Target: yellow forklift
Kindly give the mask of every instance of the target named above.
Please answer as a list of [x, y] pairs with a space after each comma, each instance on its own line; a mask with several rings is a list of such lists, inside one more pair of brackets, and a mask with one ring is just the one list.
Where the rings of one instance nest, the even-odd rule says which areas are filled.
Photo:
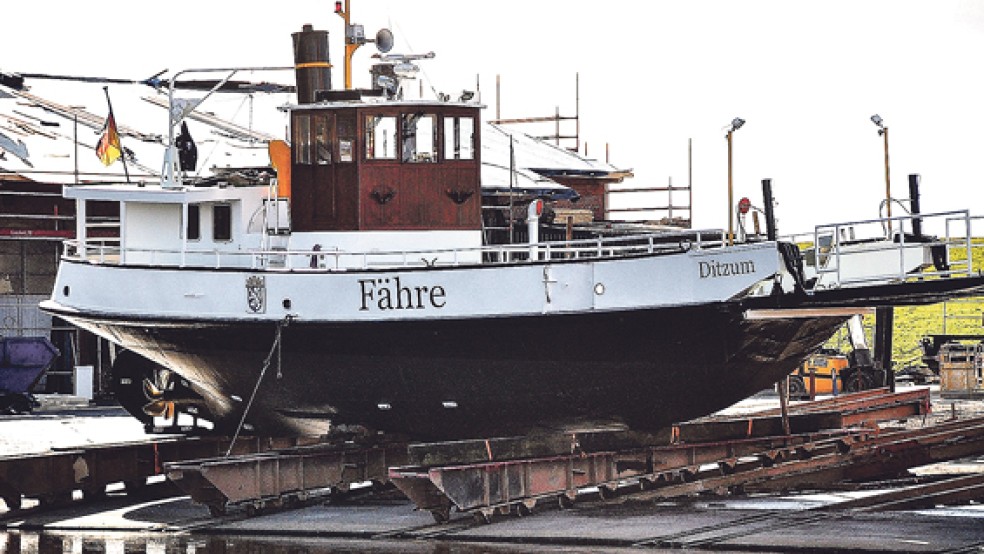
[[819, 395], [836, 395], [842, 392], [856, 392], [890, 385], [890, 377], [885, 370], [876, 366], [871, 349], [867, 347], [860, 316], [854, 316], [847, 323], [848, 334], [853, 350], [846, 355], [837, 350], [823, 349], [811, 356], [789, 376], [789, 399], [812, 399]]
[[798, 400], [814, 398], [819, 395], [835, 395], [843, 390], [842, 374], [849, 364], [846, 356], [835, 350], [824, 349], [811, 356], [790, 376], [789, 385], [789, 398]]

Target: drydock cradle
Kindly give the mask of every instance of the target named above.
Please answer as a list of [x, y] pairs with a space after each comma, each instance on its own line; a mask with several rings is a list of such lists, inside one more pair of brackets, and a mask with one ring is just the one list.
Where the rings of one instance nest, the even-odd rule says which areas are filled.
[[[908, 468], [984, 453], [984, 419], [968, 419], [909, 429], [881, 428], [878, 423], [927, 415], [930, 406], [927, 388], [897, 394], [881, 389], [792, 406], [788, 415], [789, 435], [784, 432], [782, 418], [773, 411], [692, 421], [651, 435], [617, 430], [595, 430], [541, 436], [423, 444], [400, 442], [366, 445], [353, 442], [301, 444], [296, 441], [242, 440], [228, 456], [229, 440], [216, 438], [167, 439], [60, 451], [51, 454], [0, 458], [0, 492], [9, 509], [19, 509], [23, 497], [39, 499], [44, 506], [62, 504], [80, 489], [84, 497], [103, 496], [109, 483], [120, 482], [135, 490], [151, 476], [164, 474], [216, 517], [237, 506], [251, 515], [265, 509], [296, 506], [363, 483], [382, 485], [391, 482], [420, 509], [431, 512], [438, 522], [448, 521], [455, 511], [487, 523], [497, 514], [528, 515], [539, 502], [553, 501], [567, 507], [579, 497], [589, 495], [619, 502], [652, 500], [692, 495], [827, 488], [846, 482], [896, 477]], [[869, 510], [984, 498], [984, 477], [962, 477], [949, 481], [919, 484], [902, 496], [875, 496], [843, 506]]]

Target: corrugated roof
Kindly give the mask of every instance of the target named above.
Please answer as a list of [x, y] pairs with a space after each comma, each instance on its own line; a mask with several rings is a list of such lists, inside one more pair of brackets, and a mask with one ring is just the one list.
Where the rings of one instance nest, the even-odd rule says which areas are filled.
[[[105, 168], [94, 153], [109, 111], [102, 85], [41, 81], [28, 92], [0, 86], [0, 170], [38, 181], [66, 184], [75, 182], [76, 166], [82, 182], [124, 180], [124, 171], [120, 161]], [[208, 99], [187, 123], [199, 150], [199, 175], [208, 176], [212, 167], [260, 167], [269, 163], [266, 147], [267, 140], [286, 135], [287, 117], [278, 107], [293, 99], [292, 95], [284, 94], [236, 95]], [[485, 122], [482, 126], [483, 187], [505, 189], [509, 186], [510, 136], [513, 142], [517, 172], [516, 186], [523, 188], [564, 188], [545, 176], [551, 172], [596, 176], [622, 174], [626, 171], [521, 133]], [[109, 89], [123, 146], [133, 153], [127, 167], [133, 180], [157, 181], [163, 165], [168, 119], [165, 95], [147, 95], [148, 88], [140, 85], [116, 85]]]
[[[124, 166], [119, 161], [107, 167], [96, 157], [95, 149], [109, 112], [103, 87], [91, 84], [43, 82], [32, 84], [30, 92], [0, 87], [0, 170], [33, 180], [64, 184], [74, 183], [77, 168], [80, 182], [107, 181], [124, 181]], [[188, 122], [190, 132], [199, 149], [198, 176], [212, 175], [212, 168], [267, 166], [269, 161], [265, 142], [274, 136], [273, 129], [286, 129], [286, 116], [276, 110], [276, 105], [284, 102], [283, 97], [235, 95], [231, 98], [208, 99], [202, 106], [202, 118]], [[147, 87], [136, 85], [109, 88], [122, 146], [132, 154], [126, 165], [132, 180], [158, 181], [163, 165], [168, 123], [167, 111], [140, 98], [147, 96]], [[224, 118], [238, 115], [248, 123], [250, 112], [249, 103], [263, 104], [253, 110], [265, 109], [265, 132], [251, 132], [247, 125], [235, 125]]]

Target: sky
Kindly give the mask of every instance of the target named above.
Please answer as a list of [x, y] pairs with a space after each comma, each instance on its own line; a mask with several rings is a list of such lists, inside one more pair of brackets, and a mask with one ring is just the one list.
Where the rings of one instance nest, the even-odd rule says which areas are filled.
[[[806, 1], [676, 0], [587, 2], [579, 0], [468, 2], [445, 0], [351, 0], [351, 17], [370, 37], [385, 26], [395, 33], [395, 53], [436, 53], [435, 59], [420, 62], [425, 89], [452, 94], [479, 88], [486, 118], [509, 118], [579, 114], [582, 152], [634, 172], [632, 184], [640, 186], [685, 186], [692, 166], [693, 218], [695, 227], [723, 227], [727, 220], [727, 125], [737, 116], [747, 123], [733, 135], [734, 196], [762, 206], [761, 179], [772, 178], [780, 233], [805, 232], [824, 222], [874, 219], [885, 193], [884, 142], [869, 118], [877, 112], [888, 125], [892, 194], [899, 199], [908, 196], [907, 174], [921, 174], [923, 212], [970, 208], [973, 213], [984, 203], [984, 70], [984, 2], [969, 0], [850, 0]], [[39, 0], [4, 6], [4, 28], [0, 36], [0, 71], [144, 78], [164, 69], [291, 65], [291, 34], [306, 24], [328, 31], [336, 86], [341, 86], [343, 24], [330, 0], [281, 0], [273, 4], [178, 0], [152, 5], [121, 4], [109, 9], [70, 0]], [[354, 85], [367, 87], [373, 44], [355, 53]], [[554, 129], [516, 126], [517, 133], [550, 134]], [[692, 144], [692, 164], [688, 164], [688, 144]]]

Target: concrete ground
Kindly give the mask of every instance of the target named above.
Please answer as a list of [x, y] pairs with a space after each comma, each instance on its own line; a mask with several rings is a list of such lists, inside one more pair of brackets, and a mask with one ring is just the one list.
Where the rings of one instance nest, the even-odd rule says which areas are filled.
[[832, 494], [801, 497], [649, 503], [608, 504], [595, 502], [577, 503], [572, 510], [540, 505], [531, 517], [504, 516], [482, 525], [464, 516], [445, 524], [434, 524], [429, 514], [415, 511], [410, 503], [392, 496], [323, 503], [296, 510], [275, 512], [251, 518], [236, 514], [213, 520], [205, 509], [183, 497], [152, 500], [134, 504], [123, 498], [109, 498], [99, 503], [4, 519], [6, 552], [30, 552], [12, 548], [11, 541], [42, 541], [57, 537], [64, 545], [88, 541], [135, 544], [148, 541], [166, 544], [166, 551], [210, 552], [214, 550], [186, 550], [187, 545], [206, 545], [219, 541], [240, 545], [221, 552], [266, 552], [265, 544], [308, 545], [303, 552], [370, 551], [450, 552], [455, 551], [507, 552], [521, 550], [579, 552], [680, 549], [725, 552], [977, 552], [984, 547], [984, 510], [981, 506], [873, 514], [806, 511], [804, 507], [832, 502]]

